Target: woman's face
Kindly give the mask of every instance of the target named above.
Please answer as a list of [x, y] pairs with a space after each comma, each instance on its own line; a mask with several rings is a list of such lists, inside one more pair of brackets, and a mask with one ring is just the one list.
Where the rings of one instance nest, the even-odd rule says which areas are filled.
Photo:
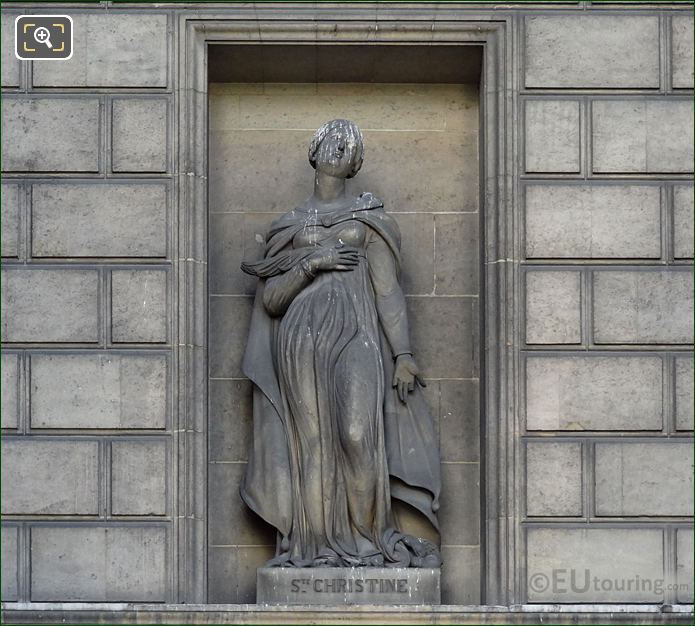
[[334, 177], [345, 178], [351, 174], [358, 148], [359, 137], [354, 133], [350, 127], [336, 126], [330, 130], [319, 146], [316, 156], [315, 164], [316, 170]]

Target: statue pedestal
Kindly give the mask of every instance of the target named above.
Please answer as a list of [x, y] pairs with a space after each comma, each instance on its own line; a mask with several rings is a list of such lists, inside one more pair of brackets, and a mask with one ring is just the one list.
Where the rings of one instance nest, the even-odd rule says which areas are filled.
[[275, 605], [431, 605], [441, 603], [440, 582], [440, 570], [427, 568], [279, 568], [258, 568], [257, 573], [257, 603]]

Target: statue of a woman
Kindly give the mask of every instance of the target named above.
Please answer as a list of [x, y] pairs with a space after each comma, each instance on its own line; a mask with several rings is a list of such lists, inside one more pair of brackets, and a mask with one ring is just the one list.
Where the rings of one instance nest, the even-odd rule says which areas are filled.
[[274, 221], [267, 234], [264, 260], [241, 265], [245, 272], [260, 277], [243, 369], [254, 384], [254, 430], [247, 471], [240, 490], [246, 504], [279, 531], [276, 554], [269, 566], [396, 566], [439, 567], [440, 559], [436, 545], [397, 530], [392, 511], [392, 497], [408, 503], [436, 528], [440, 477], [438, 449], [431, 417], [419, 386], [423, 384], [410, 346], [405, 299], [399, 283], [400, 232], [395, 221], [386, 214], [380, 201], [367, 192], [355, 197], [346, 194], [345, 180], [358, 174], [363, 158], [363, 138], [356, 124], [337, 118], [317, 129], [309, 149], [309, 161], [316, 170], [314, 193], [304, 204]]

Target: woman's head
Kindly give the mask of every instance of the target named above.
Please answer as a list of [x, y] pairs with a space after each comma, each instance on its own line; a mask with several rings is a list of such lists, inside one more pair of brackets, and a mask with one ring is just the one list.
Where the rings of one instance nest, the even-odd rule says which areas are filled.
[[350, 178], [357, 174], [362, 164], [364, 151], [362, 134], [356, 124], [348, 120], [342, 119], [334, 119], [322, 125], [315, 133], [310, 145], [308, 155], [311, 166], [332, 176]]

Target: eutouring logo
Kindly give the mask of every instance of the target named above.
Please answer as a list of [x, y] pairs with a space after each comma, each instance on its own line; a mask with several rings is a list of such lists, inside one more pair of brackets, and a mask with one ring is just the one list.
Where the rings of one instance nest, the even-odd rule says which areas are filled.
[[15, 55], [21, 60], [66, 60], [71, 58], [73, 49], [73, 28], [72, 17], [65, 15], [23, 15], [17, 17], [15, 21]]

